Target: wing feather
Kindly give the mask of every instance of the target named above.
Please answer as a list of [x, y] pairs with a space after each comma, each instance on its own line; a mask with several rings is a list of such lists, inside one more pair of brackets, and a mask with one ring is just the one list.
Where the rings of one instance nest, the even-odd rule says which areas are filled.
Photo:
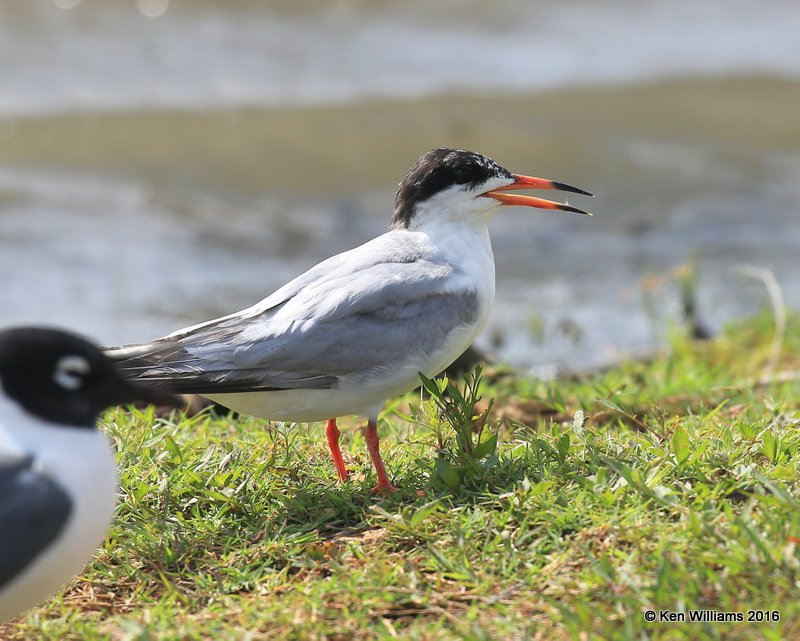
[[71, 501], [63, 489], [50, 478], [34, 470], [32, 456], [0, 460], [0, 589], [10, 582], [37, 556], [39, 552], [57, 537], [66, 523], [71, 512]]
[[479, 311], [478, 295], [473, 291], [459, 286], [459, 280], [451, 264], [441, 263], [412, 243], [403, 245], [406, 251], [383, 251], [381, 246], [364, 250], [387, 236], [321, 263], [251, 308], [229, 316], [181, 330], [147, 345], [112, 349], [107, 351], [126, 375], [160, 384], [176, 392], [201, 394], [334, 387], [343, 376], [366, 376], [382, 368], [399, 366], [413, 354], [433, 353], [451, 332], [475, 321]]

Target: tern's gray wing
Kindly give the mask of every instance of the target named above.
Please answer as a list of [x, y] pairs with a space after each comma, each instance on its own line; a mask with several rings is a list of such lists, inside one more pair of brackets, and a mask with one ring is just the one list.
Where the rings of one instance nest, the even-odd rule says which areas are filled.
[[33, 469], [33, 457], [0, 459], [0, 590], [23, 570], [41, 551], [59, 535], [68, 519], [72, 508], [70, 498], [57, 483]]
[[440, 348], [452, 331], [474, 323], [480, 310], [477, 293], [464, 285], [452, 266], [414, 252], [352, 251], [322, 263], [252, 308], [172, 335], [148, 345], [120, 348], [108, 352], [127, 376], [164, 384], [174, 392], [208, 394], [283, 389], [334, 387], [344, 376], [369, 377], [385, 368], [398, 367], [413, 358], [422, 358]]

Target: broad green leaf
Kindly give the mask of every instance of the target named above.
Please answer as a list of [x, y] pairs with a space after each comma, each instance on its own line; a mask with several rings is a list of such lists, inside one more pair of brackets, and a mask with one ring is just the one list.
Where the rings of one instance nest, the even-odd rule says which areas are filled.
[[672, 444], [676, 459], [679, 465], [684, 463], [690, 454], [690, 441], [687, 433], [683, 427], [679, 426], [675, 429], [672, 438]]
[[495, 453], [497, 446], [497, 435], [493, 434], [487, 439], [478, 445], [474, 451], [474, 457], [477, 459], [481, 459]]

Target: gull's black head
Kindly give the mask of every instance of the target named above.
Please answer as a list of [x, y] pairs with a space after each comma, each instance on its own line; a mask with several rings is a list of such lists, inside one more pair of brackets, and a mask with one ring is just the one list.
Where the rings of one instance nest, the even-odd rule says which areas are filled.
[[79, 427], [93, 428], [100, 413], [105, 409], [114, 405], [137, 402], [161, 404], [170, 403], [171, 397], [163, 392], [130, 383], [117, 373], [111, 361], [94, 345], [72, 334], [52, 329], [30, 328], [16, 328], [0, 332], [0, 390], [6, 397], [20, 405], [28, 413], [50, 423]]
[[512, 173], [484, 155], [475, 152], [446, 148], [439, 148], [430, 151], [424, 155], [413, 165], [400, 185], [396, 195], [394, 214], [392, 221], [392, 228], [408, 228], [414, 216], [417, 206], [439, 193], [453, 187], [459, 188], [466, 192], [471, 192], [496, 179], [513, 183]]

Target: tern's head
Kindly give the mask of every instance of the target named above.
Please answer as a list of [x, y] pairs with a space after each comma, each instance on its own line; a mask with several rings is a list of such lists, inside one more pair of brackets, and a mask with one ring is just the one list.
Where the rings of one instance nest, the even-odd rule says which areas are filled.
[[94, 345], [78, 337], [58, 330], [34, 328], [18, 328], [0, 332], [0, 393], [23, 408], [26, 412], [50, 423], [81, 427], [94, 427], [99, 414], [109, 406], [136, 402], [166, 404], [171, 401], [171, 396], [163, 392], [130, 383], [117, 373], [111, 361]]
[[586, 191], [559, 182], [512, 173], [484, 155], [474, 152], [445, 148], [428, 151], [411, 168], [399, 187], [396, 197], [392, 227], [398, 229], [414, 229], [432, 223], [434, 218], [461, 221], [467, 224], [485, 224], [496, 208], [502, 205], [518, 205], [583, 213], [588, 213], [569, 205], [524, 195], [505, 193], [510, 190], [525, 189], [555, 189], [589, 195]]

